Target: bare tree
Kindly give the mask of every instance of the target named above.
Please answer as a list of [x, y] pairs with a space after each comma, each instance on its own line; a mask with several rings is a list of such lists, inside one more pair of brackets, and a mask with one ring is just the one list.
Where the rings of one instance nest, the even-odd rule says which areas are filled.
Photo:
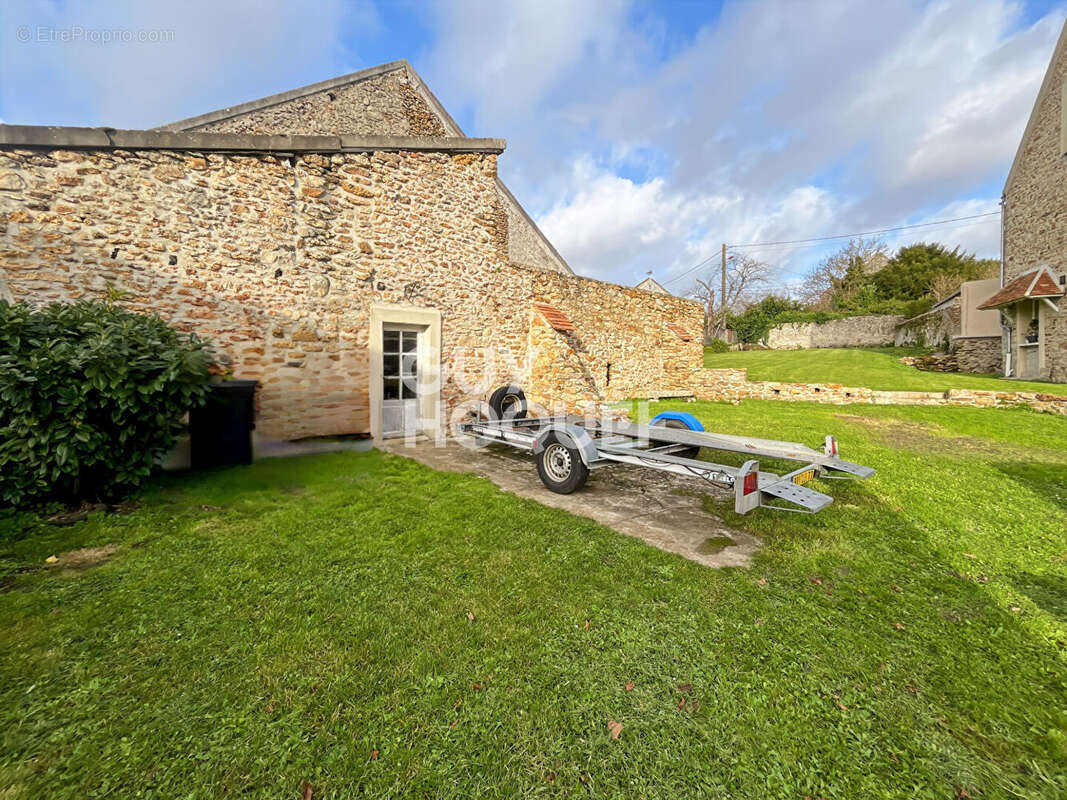
[[856, 238], [836, 252], [828, 256], [812, 269], [805, 278], [800, 290], [800, 300], [810, 307], [821, 310], [828, 310], [834, 294], [845, 288], [850, 267], [854, 270], [858, 268], [868, 273], [875, 272], [888, 262], [888, 250], [884, 242], [877, 238]]
[[[766, 294], [772, 283], [773, 267], [751, 256], [738, 253], [729, 256], [727, 260], [726, 307], [728, 311], [737, 313]], [[708, 340], [724, 334], [726, 325], [723, 315], [723, 304], [717, 296], [716, 288], [721, 285], [721, 271], [713, 268], [704, 278], [697, 278], [686, 295], [701, 300], [705, 306], [704, 325], [704, 339]]]

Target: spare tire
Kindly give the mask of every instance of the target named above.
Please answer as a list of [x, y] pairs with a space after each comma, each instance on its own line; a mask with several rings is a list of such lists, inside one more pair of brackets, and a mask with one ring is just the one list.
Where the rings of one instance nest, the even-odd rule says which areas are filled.
[[[689, 426], [683, 421], [669, 418], [660, 418], [652, 423], [652, 427], [659, 426], [676, 429], [690, 430]], [[696, 459], [702, 449], [698, 446], [691, 446], [677, 450], [674, 454], [684, 458]], [[656, 444], [665, 445], [670, 443], [657, 441]]]
[[496, 419], [522, 419], [527, 416], [528, 406], [523, 390], [518, 384], [512, 384], [507, 386], [503, 386], [495, 390], [490, 397], [489, 405]]

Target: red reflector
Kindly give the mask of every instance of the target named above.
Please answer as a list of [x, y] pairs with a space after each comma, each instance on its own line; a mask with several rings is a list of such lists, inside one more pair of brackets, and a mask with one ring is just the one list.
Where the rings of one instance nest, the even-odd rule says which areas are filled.
[[758, 490], [758, 473], [754, 471], [744, 475], [743, 488], [743, 494], [748, 495]]

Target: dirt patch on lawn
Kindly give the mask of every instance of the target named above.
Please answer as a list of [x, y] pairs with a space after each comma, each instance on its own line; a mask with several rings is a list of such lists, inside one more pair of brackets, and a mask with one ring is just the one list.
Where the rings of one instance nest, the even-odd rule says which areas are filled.
[[64, 574], [83, 571], [99, 566], [111, 558], [119, 549], [119, 545], [113, 543], [98, 547], [84, 548], [67, 552], [58, 556], [54, 562], [45, 562], [49, 568], [60, 568]]
[[1022, 458], [1018, 447], [978, 437], [942, 435], [943, 427], [935, 423], [873, 418], [849, 414], [834, 414], [835, 418], [863, 425], [870, 432], [877, 443], [890, 449], [905, 450], [921, 454], [958, 454], [962, 452], [985, 454], [1012, 459]]

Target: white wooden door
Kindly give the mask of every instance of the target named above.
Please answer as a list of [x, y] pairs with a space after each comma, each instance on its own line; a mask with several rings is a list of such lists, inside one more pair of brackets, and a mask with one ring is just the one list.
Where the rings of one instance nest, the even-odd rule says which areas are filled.
[[419, 412], [419, 364], [423, 333], [419, 327], [387, 324], [382, 327], [382, 436], [390, 437], [415, 435], [421, 432], [421, 422]]

